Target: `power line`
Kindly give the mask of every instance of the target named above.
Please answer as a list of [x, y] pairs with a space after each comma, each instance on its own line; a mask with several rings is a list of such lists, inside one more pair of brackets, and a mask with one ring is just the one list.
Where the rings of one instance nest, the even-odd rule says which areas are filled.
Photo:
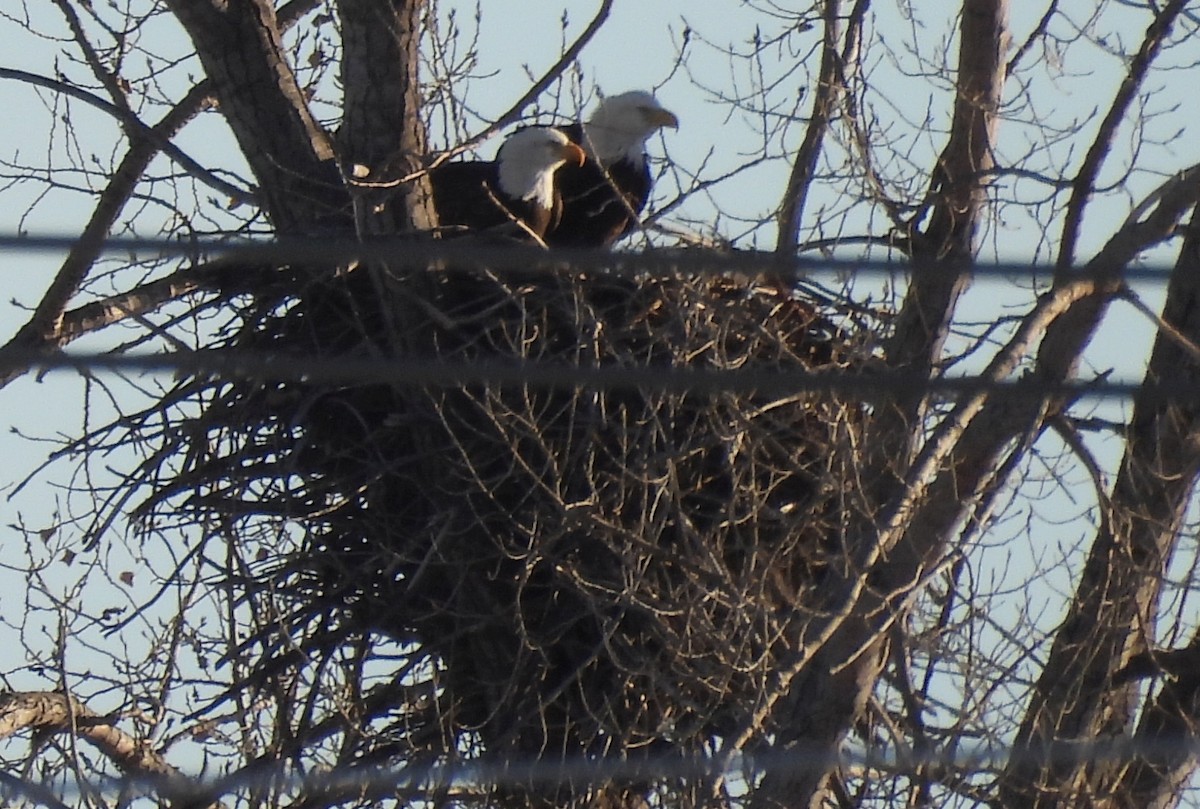
[[[768, 773], [824, 772], [836, 766], [851, 774], [911, 774], [922, 768], [942, 773], [979, 774], [1026, 763], [1045, 766], [1131, 761], [1139, 757], [1155, 761], [1181, 760], [1200, 753], [1200, 741], [1194, 737], [1157, 738], [1117, 736], [1081, 741], [1060, 740], [1042, 745], [959, 744], [945, 745], [929, 751], [845, 748], [835, 754], [820, 745], [802, 745], [729, 756], [671, 753], [630, 757], [569, 757], [556, 761], [539, 758], [467, 761], [390, 766], [347, 766], [325, 770], [311, 767], [302, 775], [292, 767], [274, 762], [251, 764], [228, 775], [186, 779], [188, 790], [211, 799], [249, 789], [271, 788], [298, 793], [357, 791], [365, 789], [410, 792], [431, 797], [444, 792], [471, 794], [488, 787], [568, 784], [576, 788], [607, 783], [643, 783], [651, 779], [692, 780], [755, 778]], [[179, 791], [182, 779], [137, 775], [123, 778], [100, 778], [85, 784], [74, 778], [51, 782], [5, 783], [10, 790], [30, 789], [73, 798], [86, 793], [128, 794], [130, 788], [156, 791], [169, 784]]]
[[1084, 400], [1116, 400], [1139, 396], [1150, 402], [1200, 398], [1200, 381], [1181, 378], [1135, 382], [1050, 382], [1031, 377], [1008, 381], [995, 381], [973, 376], [930, 378], [904, 371], [819, 370], [809, 371], [755, 367], [730, 369], [682, 367], [614, 366], [583, 367], [533, 362], [454, 362], [399, 358], [320, 357], [216, 349], [145, 354], [7, 352], [5, 360], [49, 371], [59, 370], [169, 373], [271, 382], [292, 382], [319, 385], [385, 384], [402, 387], [443, 387], [480, 384], [551, 389], [589, 388], [674, 394], [687, 393], [710, 394], [725, 392], [781, 397], [801, 393], [844, 394], [866, 399], [925, 393], [951, 396], [983, 391], [1012, 399], [1055, 397]]
[[[587, 271], [639, 275], [665, 272], [765, 275], [802, 278], [811, 275], [857, 275], [890, 276], [917, 270], [924, 272], [940, 271], [934, 267], [918, 268], [910, 260], [779, 257], [774, 252], [749, 250], [724, 252], [700, 249], [660, 248], [634, 253], [591, 250], [546, 250], [530, 246], [486, 244], [483, 240], [463, 239], [440, 241], [394, 237], [357, 241], [336, 236], [261, 240], [244, 239], [110, 238], [100, 246], [103, 254], [126, 253], [139, 260], [148, 256], [186, 258], [196, 262], [214, 260], [252, 265], [266, 263], [311, 263], [334, 266], [356, 261], [383, 262], [395, 268], [423, 269], [443, 262], [458, 266], [520, 271]], [[62, 253], [77, 246], [79, 239], [69, 236], [0, 234], [0, 250], [30, 253]], [[1052, 266], [1018, 261], [980, 262], [970, 270], [973, 276], [1052, 280]], [[1128, 280], [1166, 283], [1172, 268], [1160, 265], [1127, 267], [1122, 276]]]

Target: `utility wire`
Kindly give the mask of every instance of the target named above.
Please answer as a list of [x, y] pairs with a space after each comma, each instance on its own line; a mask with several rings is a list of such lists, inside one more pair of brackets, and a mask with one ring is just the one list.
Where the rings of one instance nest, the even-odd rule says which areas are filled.
[[[530, 246], [488, 244], [482, 240], [467, 238], [444, 241], [391, 237], [361, 242], [339, 237], [310, 237], [274, 240], [228, 239], [174, 239], [110, 238], [101, 247], [105, 254], [124, 253], [138, 261], [152, 256], [186, 258], [194, 262], [221, 260], [228, 263], [309, 263], [334, 266], [355, 262], [382, 262], [395, 268], [421, 269], [444, 263], [498, 270], [596, 272], [643, 275], [657, 272], [724, 273], [803, 278], [809, 275], [893, 275], [918, 270], [924, 272], [938, 271], [937, 266], [919, 267], [908, 260], [781, 257], [772, 252], [663, 248], [634, 253], [593, 250], [546, 250]], [[78, 240], [71, 236], [0, 234], [0, 250], [21, 253], [62, 253], [74, 247]], [[1029, 262], [979, 262], [970, 272], [977, 277], [1036, 278], [1047, 282], [1053, 278], [1053, 267]], [[1159, 265], [1126, 267], [1122, 276], [1130, 281], [1167, 282], [1171, 268]]]
[[[483, 787], [569, 784], [577, 788], [588, 784], [644, 782], [653, 779], [753, 778], [771, 772], [824, 772], [835, 766], [850, 774], [912, 774], [920, 768], [958, 775], [995, 772], [1015, 764], [1032, 763], [1042, 766], [1088, 763], [1129, 762], [1139, 757], [1153, 761], [1175, 760], [1200, 754], [1200, 740], [1194, 737], [1159, 738], [1116, 736], [1107, 739], [1056, 742], [1034, 746], [954, 744], [925, 752], [846, 748], [834, 755], [819, 745], [790, 747], [786, 750], [768, 749], [735, 757], [722, 772], [715, 757], [680, 753], [643, 756], [634, 758], [576, 756], [554, 761], [534, 758], [501, 761], [473, 760], [444, 764], [342, 767], [324, 771], [310, 767], [304, 775], [285, 765], [251, 765], [226, 776], [207, 776], [190, 781], [192, 789], [211, 798], [251, 789], [273, 788], [285, 793], [341, 792], [348, 789], [383, 789], [433, 797], [441, 793], [478, 794]], [[69, 778], [52, 782], [27, 782], [29, 789], [56, 792], [67, 800], [85, 793], [127, 794], [130, 788], [153, 791], [164, 783], [152, 777], [133, 776], [122, 778], [101, 778], [85, 783]], [[8, 789], [21, 788], [9, 781]]]
[[100, 371], [166, 373], [273, 382], [290, 382], [328, 386], [383, 384], [404, 387], [441, 387], [483, 384], [551, 389], [635, 389], [643, 392], [708, 394], [730, 392], [779, 397], [810, 392], [846, 394], [868, 400], [925, 392], [950, 396], [984, 391], [1012, 399], [1055, 397], [1097, 400], [1121, 400], [1136, 395], [1149, 402], [1200, 399], [1200, 380], [1177, 378], [1154, 381], [1049, 382], [1032, 377], [1000, 382], [973, 376], [930, 378], [904, 371], [821, 370], [815, 371], [758, 368], [631, 367], [609, 366], [586, 367], [515, 361], [453, 362], [398, 358], [315, 357], [221, 349], [161, 353], [129, 354], [65, 352], [48, 355], [35, 351], [6, 353], [6, 359], [46, 371], [73, 370], [85, 373]]

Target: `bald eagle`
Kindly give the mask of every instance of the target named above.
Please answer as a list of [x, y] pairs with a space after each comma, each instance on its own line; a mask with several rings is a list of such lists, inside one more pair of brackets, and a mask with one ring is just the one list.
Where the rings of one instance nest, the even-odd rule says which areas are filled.
[[567, 136], [584, 147], [589, 158], [581, 165], [565, 166], [556, 173], [556, 184], [563, 201], [563, 212], [557, 227], [547, 232], [544, 240], [551, 246], [583, 248], [609, 246], [635, 227], [649, 197], [652, 182], [645, 149], [646, 140], [661, 127], [678, 128], [678, 119], [647, 92], [632, 91], [605, 98], [585, 123], [561, 127]]
[[[434, 203], [444, 235], [458, 235], [488, 231], [525, 240], [531, 232], [540, 238], [555, 225], [561, 212], [561, 201], [554, 183], [554, 172], [565, 164], [583, 165], [585, 152], [557, 128], [532, 125], [516, 131], [505, 140], [492, 161], [465, 161], [444, 163], [430, 172]], [[518, 227], [513, 220], [521, 222], [528, 230]]]

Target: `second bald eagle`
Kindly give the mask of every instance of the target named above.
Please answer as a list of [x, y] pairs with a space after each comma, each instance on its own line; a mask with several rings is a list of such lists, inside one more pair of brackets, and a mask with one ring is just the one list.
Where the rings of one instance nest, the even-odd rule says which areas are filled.
[[636, 227], [650, 195], [652, 180], [645, 149], [647, 139], [662, 127], [678, 128], [678, 118], [660, 105], [652, 94], [641, 91], [632, 91], [605, 98], [586, 122], [562, 127], [562, 131], [587, 151], [587, 160], [581, 165], [563, 167], [556, 172], [556, 186], [563, 200], [563, 212], [557, 227], [546, 233], [545, 240], [549, 246], [584, 248], [609, 246]]

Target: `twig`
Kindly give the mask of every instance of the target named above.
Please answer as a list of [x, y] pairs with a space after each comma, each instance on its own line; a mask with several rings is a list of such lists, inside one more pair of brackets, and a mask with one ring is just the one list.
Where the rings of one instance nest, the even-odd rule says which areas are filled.
[[593, 38], [608, 18], [613, 4], [613, 0], [602, 0], [600, 7], [590, 23], [580, 35], [566, 50], [557, 62], [523, 95], [505, 112], [489, 125], [457, 146], [439, 155], [428, 168], [433, 168], [491, 137], [505, 127], [519, 119], [524, 109], [531, 103], [555, 81]]
[[8, 79], [46, 88], [75, 98], [109, 114], [129, 130], [146, 137], [189, 174], [214, 189], [236, 200], [251, 203], [256, 202], [255, 190], [240, 188], [222, 179], [190, 157], [167, 138], [135, 116], [104, 99], [69, 83], [20, 70], [0, 67], [0, 79]]

